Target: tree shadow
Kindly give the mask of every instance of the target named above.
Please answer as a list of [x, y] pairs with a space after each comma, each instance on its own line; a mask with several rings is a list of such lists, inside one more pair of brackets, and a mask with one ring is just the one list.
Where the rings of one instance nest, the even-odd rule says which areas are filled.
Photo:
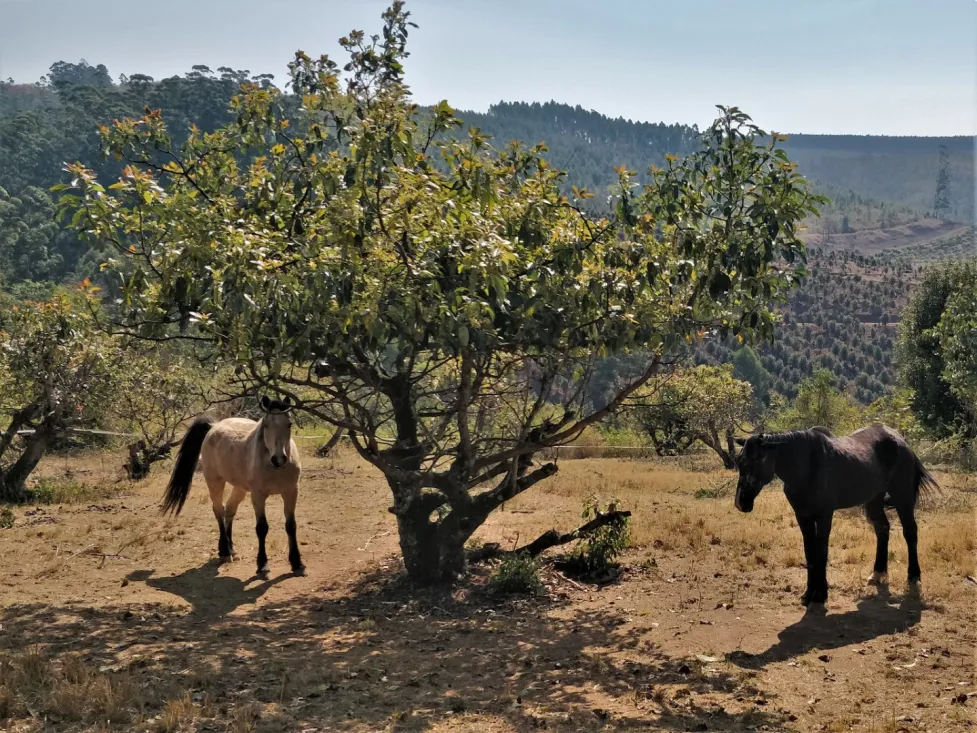
[[239, 706], [268, 702], [270, 709], [256, 724], [256, 731], [316, 727], [329, 730], [386, 729], [401, 731], [424, 731], [454, 716], [485, 716], [505, 720], [514, 730], [703, 730], [790, 729], [786, 716], [773, 710], [772, 698], [752, 686], [749, 674], [722, 667], [708, 669], [694, 660], [669, 656], [617, 610], [571, 608], [568, 599], [499, 599], [477, 585], [447, 590], [415, 589], [400, 576], [369, 575], [346, 587], [264, 605], [227, 617], [227, 613], [260, 594], [239, 581], [220, 577], [208, 565], [172, 578], [150, 580], [146, 570], [130, 576], [190, 601], [195, 613], [160, 606], [92, 608], [17, 606], [0, 611], [3, 630], [0, 647], [16, 652], [25, 639], [49, 656], [77, 653], [94, 668], [120, 670], [152, 696], [142, 702], [144, 711], [160, 711], [168, 701], [188, 696], [211, 701], [213, 721], [227, 721]]
[[142, 582], [153, 588], [179, 597], [191, 605], [194, 613], [208, 619], [216, 619], [228, 615], [243, 605], [254, 605], [267, 590], [292, 576], [288, 573], [266, 580], [256, 575], [244, 581], [232, 576], [219, 574], [220, 560], [212, 559], [199, 567], [189, 569], [178, 575], [166, 577], [152, 577], [156, 570], [137, 570], [128, 574], [125, 579], [130, 582]]
[[785, 661], [805, 654], [813, 650], [828, 650], [867, 642], [882, 636], [903, 632], [919, 623], [926, 604], [917, 596], [909, 593], [896, 600], [884, 586], [879, 588], [877, 594], [865, 597], [858, 601], [856, 609], [840, 614], [826, 614], [822, 611], [809, 609], [799, 621], [786, 628], [778, 634], [778, 642], [765, 651], [758, 654], [752, 654], [738, 650], [727, 655], [728, 660], [739, 666], [750, 669], [762, 668], [771, 663]]

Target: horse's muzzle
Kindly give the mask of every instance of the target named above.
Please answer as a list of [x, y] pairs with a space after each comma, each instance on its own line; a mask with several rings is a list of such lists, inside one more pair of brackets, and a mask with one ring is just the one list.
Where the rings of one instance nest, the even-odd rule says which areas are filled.
[[735, 505], [738, 510], [744, 513], [748, 513], [753, 512], [755, 497], [746, 498], [742, 496], [742, 492], [738, 490], [735, 499]]
[[736, 502], [736, 506], [738, 510], [744, 513], [751, 513], [754, 507], [754, 503], [752, 500], [748, 502]]

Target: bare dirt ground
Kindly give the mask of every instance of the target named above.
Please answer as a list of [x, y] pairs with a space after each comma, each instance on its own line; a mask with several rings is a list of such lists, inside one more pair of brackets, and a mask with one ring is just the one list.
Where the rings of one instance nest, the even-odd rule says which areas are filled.
[[348, 453], [332, 459], [306, 459], [297, 515], [307, 577], [288, 574], [285, 536], [276, 501], [269, 501], [271, 578], [255, 579], [253, 512], [243, 504], [234, 531], [238, 562], [216, 565], [217, 529], [199, 477], [181, 517], [163, 521], [156, 512], [169, 465], [137, 488], [115, 482], [117, 456], [50, 460], [43, 473], [120, 491], [110, 498], [15, 510], [15, 526], [0, 532], [0, 727], [10, 730], [287, 731], [588, 731], [592, 730], [963, 731], [975, 728], [977, 614], [975, 572], [977, 481], [939, 472], [947, 496], [919, 515], [923, 598], [905, 596], [905, 545], [893, 516], [891, 588], [880, 591], [865, 586], [874, 551], [874, 534], [860, 515], [838, 516], [832, 536], [827, 615], [805, 615], [798, 602], [805, 574], [800, 536], [780, 491], [769, 486], [752, 515], [737, 514], [729, 497], [709, 498], [732, 475], [698, 465], [612, 459], [562, 460], [560, 474], [497, 513], [478, 536], [482, 541], [525, 542], [551, 526], [566, 530], [579, 524], [582, 501], [590, 493], [617, 498], [634, 513], [633, 540], [620, 580], [603, 587], [588, 586], [548, 571], [546, 598], [504, 599], [488, 593], [483, 569], [462, 587], [445, 591], [414, 591], [403, 579], [387, 491], [376, 472]]

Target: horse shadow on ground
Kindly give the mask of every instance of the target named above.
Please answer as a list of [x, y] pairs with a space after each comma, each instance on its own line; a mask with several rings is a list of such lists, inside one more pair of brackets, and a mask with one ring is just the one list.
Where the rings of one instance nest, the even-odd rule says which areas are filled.
[[925, 605], [920, 596], [909, 593], [897, 599], [884, 586], [879, 588], [877, 593], [860, 599], [854, 610], [838, 614], [826, 614], [822, 611], [809, 609], [801, 619], [778, 634], [778, 642], [759, 654], [735, 651], [727, 655], [727, 659], [741, 667], [752, 669], [762, 668], [771, 663], [782, 662], [805, 654], [813, 650], [830, 650], [852, 645], [865, 643], [880, 637], [904, 632], [919, 624]]
[[189, 569], [178, 575], [166, 577], [153, 577], [155, 570], [139, 570], [129, 573], [126, 577], [127, 582], [142, 582], [153, 588], [181, 598], [191, 605], [194, 613], [208, 620], [219, 619], [246, 605], [254, 605], [267, 590], [293, 576], [284, 574], [272, 579], [262, 578], [256, 575], [244, 581], [229, 575], [220, 575], [219, 570], [222, 564], [219, 560], [213, 559], [198, 567]]
[[582, 609], [558, 592], [543, 600], [498, 598], [477, 582], [452, 589], [414, 589], [400, 571], [365, 575], [340, 586], [227, 614], [265, 591], [217, 574], [209, 564], [172, 578], [153, 578], [147, 570], [130, 576], [190, 601], [195, 611], [161, 605], [93, 607], [13, 606], [0, 611], [0, 649], [15, 653], [27, 638], [49, 659], [75, 653], [94, 669], [120, 670], [143, 696], [135, 706], [153, 716], [175, 699], [207, 699], [209, 708], [197, 714], [225, 721], [250, 705], [268, 703], [254, 731], [305, 729], [423, 731], [449, 720], [472, 722], [472, 731], [486, 718], [504, 721], [515, 731], [662, 730], [792, 730], [787, 713], [777, 707], [777, 697], [757, 690], [749, 673], [733, 669], [706, 670], [692, 660], [667, 654], [617, 608]]

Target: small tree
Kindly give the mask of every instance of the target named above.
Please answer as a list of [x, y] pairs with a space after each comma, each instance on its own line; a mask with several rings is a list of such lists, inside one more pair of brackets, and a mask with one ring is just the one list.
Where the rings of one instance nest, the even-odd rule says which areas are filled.
[[177, 434], [185, 422], [203, 409], [207, 405], [205, 377], [198, 369], [194, 369], [173, 354], [168, 354], [158, 347], [147, 350], [130, 345], [128, 350], [119, 352], [120, 360], [113, 397], [108, 407], [108, 413], [117, 420], [124, 429], [135, 432], [141, 437], [129, 447], [129, 455], [125, 468], [131, 480], [144, 478], [149, 475], [152, 464], [166, 458], [177, 443]]
[[629, 401], [628, 411], [651, 438], [656, 447], [668, 444], [679, 452], [686, 450], [696, 441], [701, 441], [718, 455], [727, 469], [735, 468], [734, 432], [742, 429], [749, 418], [753, 407], [753, 389], [749, 383], [734, 378], [731, 364], [717, 367], [699, 366], [686, 372], [677, 374], [658, 383], [650, 382], [636, 392]]
[[103, 408], [110, 400], [113, 375], [114, 344], [96, 330], [88, 313], [68, 296], [60, 295], [45, 303], [12, 305], [0, 321], [0, 413], [10, 416], [0, 440], [0, 501], [19, 502], [27, 498], [25, 483], [51, 444], [71, 428], [96, 424]]
[[[445, 101], [423, 116], [410, 101], [402, 73], [410, 21], [399, 0], [385, 12], [382, 33], [369, 39], [358, 30], [340, 41], [350, 56], [344, 79], [336, 62], [299, 53], [291, 65], [293, 98], [268, 85], [245, 84], [232, 106], [234, 122], [207, 136], [195, 131], [182, 149], [173, 149], [160, 111], [102, 128], [107, 151], [129, 162], [122, 179], [106, 190], [88, 168], [70, 165], [75, 180], [61, 202], [83, 232], [115, 247], [122, 259], [112, 266], [121, 276], [120, 325], [144, 338], [186, 338], [213, 345], [217, 354], [238, 368], [243, 388], [266, 387], [291, 396], [300, 410], [347, 430], [358, 453], [385, 474], [407, 571], [419, 583], [450, 579], [465, 568], [464, 543], [496, 508], [558, 471], [554, 462], [534, 468], [531, 457], [543, 447], [565, 444], [618, 407], [667, 363], [670, 353], [713, 330], [748, 340], [770, 336], [774, 320], [769, 306], [804, 275], [805, 250], [795, 227], [818, 203], [779, 145], [784, 138], [764, 134], [741, 111], [728, 108], [703, 136], [701, 149], [680, 164], [672, 157], [644, 190], [635, 186], [633, 173], [621, 167], [610, 218], [592, 219], [580, 210], [588, 192], [562, 193], [566, 176], [543, 159], [544, 146], [494, 149], [477, 129], [458, 142], [446, 138], [461, 123]], [[627, 352], [642, 353], [642, 368], [598, 410], [582, 398], [598, 357]]]
[[834, 378], [830, 371], [823, 369], [816, 371], [812, 377], [801, 381], [796, 399], [791, 407], [782, 407], [778, 413], [771, 416], [771, 422], [775, 427], [788, 430], [821, 427], [834, 431], [845, 431], [855, 428], [860, 419], [860, 406], [848, 395], [837, 390], [834, 385]]

